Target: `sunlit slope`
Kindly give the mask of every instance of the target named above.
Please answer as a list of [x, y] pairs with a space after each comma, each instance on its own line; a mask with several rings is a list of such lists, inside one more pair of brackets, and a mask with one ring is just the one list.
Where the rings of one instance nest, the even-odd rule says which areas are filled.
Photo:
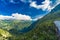
[[9, 40], [10, 36], [11, 38], [12, 36], [8, 31], [1, 29], [0, 30], [0, 40]]
[[26, 27], [29, 27], [32, 23], [32, 21], [25, 21], [21, 20], [23, 21], [17, 20], [0, 20], [0, 28], [8, 30], [13, 29], [21, 30]]

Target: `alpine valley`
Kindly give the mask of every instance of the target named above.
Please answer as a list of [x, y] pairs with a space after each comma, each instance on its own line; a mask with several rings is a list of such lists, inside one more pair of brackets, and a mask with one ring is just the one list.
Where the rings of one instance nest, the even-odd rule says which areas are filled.
[[60, 40], [58, 34], [59, 36], [60, 31], [59, 33], [60, 29], [58, 29], [58, 28], [54, 22], [56, 21], [60, 21], [60, 4], [58, 5], [52, 10], [51, 11], [51, 12], [46, 15], [42, 18], [37, 20], [38, 21], [32, 22], [34, 21], [27, 21], [21, 20], [23, 21], [15, 20], [0, 20], [0, 40]]

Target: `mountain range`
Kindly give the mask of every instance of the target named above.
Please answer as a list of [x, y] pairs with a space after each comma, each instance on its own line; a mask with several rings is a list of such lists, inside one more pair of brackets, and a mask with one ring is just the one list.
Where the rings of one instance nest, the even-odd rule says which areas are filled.
[[[7, 40], [60, 40], [58, 39], [59, 36], [57, 36], [58, 35], [58, 31], [59, 31], [58, 27], [54, 24], [54, 21], [57, 21], [60, 20], [60, 4], [55, 7], [54, 9], [52, 9], [51, 12], [44, 16], [43, 18], [37, 20], [36, 22], [32, 23], [29, 20], [28, 22], [24, 21], [24, 23], [23, 22], [21, 22], [22, 24], [20, 25], [20, 21], [9, 21], [8, 22], [5, 20], [4, 21], [0, 21], [0, 22], [2, 22], [2, 23], [0, 23], [1, 26], [4, 26], [7, 27], [7, 30], [1, 27], [0, 28], [3, 30], [7, 31], [8, 33], [11, 33], [9, 35], [13, 35], [9, 37], [10, 36], [6, 37]], [[19, 27], [22, 25], [22, 28], [23, 26], [26, 26], [30, 28], [30, 27], [35, 27], [29, 31], [25, 33], [22, 33], [17, 31], [18, 29], [20, 29]], [[10, 29], [10, 27], [8, 27], [9, 25], [13, 27], [13, 29]], [[5, 37], [2, 35], [3, 34], [3, 31], [2, 34], [0, 33], [1, 37]], [[17, 28], [17, 30], [16, 29], [14, 29], [14, 27]], [[11, 22], [11, 24], [9, 24]], [[2, 23], [4, 24], [2, 25]], [[13, 23], [15, 23], [13, 24]], [[7, 24], [8, 24], [8, 25]], [[6, 26], [7, 25], [7, 26]], [[1, 31], [1, 30], [0, 31]]]

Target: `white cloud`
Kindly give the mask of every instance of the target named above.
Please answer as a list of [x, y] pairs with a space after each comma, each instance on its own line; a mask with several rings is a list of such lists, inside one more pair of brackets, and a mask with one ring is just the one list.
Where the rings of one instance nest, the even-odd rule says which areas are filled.
[[50, 4], [53, 3], [49, 0], [44, 0], [46, 1], [42, 2], [42, 5], [38, 5], [37, 6], [36, 1], [31, 2], [30, 5], [30, 6], [38, 9], [42, 9], [43, 11], [48, 10], [52, 9], [51, 8]]
[[12, 17], [13, 16], [8, 16], [0, 15], [0, 19], [4, 20], [5, 19], [11, 19]]
[[22, 20], [31, 20], [33, 19], [29, 16], [27, 15], [17, 14], [19, 13], [15, 13], [13, 14], [11, 15], [13, 16], [8, 16], [0, 15], [0, 18], [1, 20], [8, 19], [6, 20], [11, 19]]
[[24, 15], [16, 13], [17, 14], [12, 14], [12, 15], [15, 19], [22, 20], [31, 20], [33, 19], [29, 16], [28, 15]]
[[28, 15], [24, 15], [16, 13], [14, 13], [10, 16], [8, 16], [0, 15], [0, 20], [6, 20], [4, 19], [9, 20], [9, 19], [16, 20], [27, 20], [36, 21], [44, 16], [40, 16], [33, 19], [29, 16]]

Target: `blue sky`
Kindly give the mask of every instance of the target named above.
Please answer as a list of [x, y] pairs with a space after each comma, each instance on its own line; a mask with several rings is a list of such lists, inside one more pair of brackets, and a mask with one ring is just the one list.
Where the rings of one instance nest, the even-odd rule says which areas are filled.
[[[14, 13], [14, 18], [18, 18], [18, 19], [21, 18], [21, 19], [24, 18], [23, 20], [26, 18], [26, 19], [38, 19], [38, 18], [41, 18], [44, 15], [51, 11], [55, 6], [58, 3], [58, 1], [60, 2], [59, 0], [0, 0], [0, 16], [2, 20], [3, 18], [6, 18], [7, 19], [7, 18], [13, 18], [11, 16], [13, 16]], [[21, 17], [21, 15], [23, 16]], [[27, 16], [29, 17], [27, 18]], [[16, 16], [17, 15], [17, 16]], [[25, 15], [25, 16], [24, 15]], [[16, 16], [16, 17], [15, 16]], [[17, 17], [18, 16], [18, 17]]]

